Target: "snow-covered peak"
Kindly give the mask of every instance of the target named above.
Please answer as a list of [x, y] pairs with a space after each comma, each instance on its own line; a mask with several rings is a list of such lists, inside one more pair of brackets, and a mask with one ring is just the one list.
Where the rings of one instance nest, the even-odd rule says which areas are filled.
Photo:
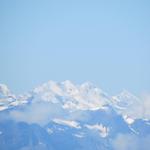
[[70, 81], [68, 80], [65, 81], [60, 83], [62, 88], [64, 92], [65, 93], [70, 96], [73, 96], [79, 93], [78, 86], [74, 84]]
[[119, 108], [126, 108], [132, 105], [134, 105], [140, 102], [140, 99], [132, 94], [126, 90], [124, 90], [119, 94], [117, 95], [112, 97], [113, 103], [119, 107], [117, 108], [121, 107]]
[[74, 83], [69, 80], [65, 80], [65, 81], [59, 83], [63, 86], [65, 86], [63, 87], [67, 89], [70, 88], [75, 88], [76, 86]]
[[14, 102], [14, 101], [16, 97], [15, 95], [11, 93], [8, 87], [4, 84], [0, 84], [0, 111], [2, 111], [9, 108], [11, 103]]
[[7, 86], [3, 84], [0, 84], [0, 111], [2, 111], [13, 107], [16, 106], [28, 103], [28, 100], [31, 96], [29, 93], [20, 95], [17, 95], [17, 96], [11, 92]]
[[51, 81], [48, 81], [48, 82], [41, 85], [37, 87], [33, 90], [33, 92], [38, 94], [47, 92], [51, 93], [50, 92], [61, 96], [62, 94], [63, 96], [63, 91], [62, 90], [57, 82], [53, 81], [49, 80]]
[[80, 85], [73, 84], [71, 81], [67, 80], [66, 81], [58, 83], [53, 81], [50, 81], [39, 86], [33, 90], [34, 96], [35, 94], [36, 99], [38, 99], [51, 102], [54, 103], [61, 103], [65, 109], [80, 109], [84, 110], [89, 109], [93, 109], [93, 110], [101, 107], [105, 104], [108, 99], [105, 93], [101, 90], [89, 82], [84, 83]]
[[[143, 114], [143, 108], [141, 99], [140, 99], [134, 95], [129, 92], [125, 90], [124, 91], [117, 95], [112, 97], [112, 105], [116, 111], [120, 114], [124, 116], [129, 116], [134, 119], [138, 118], [142, 118]], [[124, 119], [128, 122], [130, 122], [130, 119], [128, 118]]]
[[86, 83], [81, 84], [80, 89], [82, 89], [86, 91], [97, 88], [94, 84], [88, 81], [84, 82]]
[[118, 113], [124, 116], [129, 116], [134, 119], [139, 118], [144, 118], [142, 119], [148, 118], [149, 120], [149, 100], [144, 101], [135, 96], [126, 90], [115, 96], [110, 96], [99, 88], [91, 83], [92, 82], [86, 82], [80, 85], [79, 84], [75, 84], [68, 80], [61, 82], [50, 81], [52, 80], [49, 81], [37, 87], [30, 92], [26, 94], [20, 95], [15, 95], [11, 93], [7, 86], [3, 84], [0, 84], [0, 110], [4, 110], [9, 108], [12, 107], [28, 103], [29, 102], [33, 103], [40, 102], [49, 102], [58, 106], [67, 111], [69, 110], [71, 112], [78, 110], [85, 111], [83, 110], [88, 110], [93, 111], [106, 108], [108, 108], [104, 106], [110, 106]]
[[0, 95], [6, 96], [10, 95], [11, 92], [10, 91], [8, 87], [6, 87], [8, 86], [4, 84], [0, 84]]
[[113, 96], [113, 98], [114, 100], [119, 102], [120, 101], [129, 101], [127, 102], [139, 101], [139, 100], [136, 96], [132, 94], [128, 91], [127, 90], [123, 90], [122, 92], [115, 96]]

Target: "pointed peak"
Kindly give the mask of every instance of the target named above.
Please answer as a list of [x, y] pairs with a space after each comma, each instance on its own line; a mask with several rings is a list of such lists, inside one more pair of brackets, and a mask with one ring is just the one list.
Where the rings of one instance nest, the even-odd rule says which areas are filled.
[[60, 83], [65, 89], [76, 89], [77, 87], [77, 85], [76, 85], [72, 82], [70, 80], [66, 80]]
[[[49, 80], [47, 83], [47, 84], [51, 84], [49, 85], [53, 84], [57, 84], [57, 82], [52, 80]], [[46, 83], [45, 83], [45, 84], [46, 84]]]
[[11, 93], [8, 87], [6, 87], [8, 86], [4, 84], [0, 84], [0, 93], [6, 96], [10, 94]]
[[66, 85], [74, 85], [74, 83], [73, 82], [69, 80], [64, 80], [66, 81], [61, 82], [61, 84]]
[[123, 89], [120, 94], [121, 95], [132, 95], [128, 90], [124, 89]]
[[82, 83], [80, 87], [86, 89], [91, 89], [98, 88], [91, 82], [87, 81], [83, 83], [83, 85]]
[[138, 99], [137, 97], [130, 92], [124, 89], [118, 96], [121, 97], [131, 98]]

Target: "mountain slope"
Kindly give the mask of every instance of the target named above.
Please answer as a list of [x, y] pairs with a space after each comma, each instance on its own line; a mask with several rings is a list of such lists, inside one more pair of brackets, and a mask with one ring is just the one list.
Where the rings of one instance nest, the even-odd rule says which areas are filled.
[[0, 149], [5, 150], [15, 149], [16, 150], [71, 150], [125, 150], [129, 149], [138, 150], [148, 150], [150, 141], [150, 120], [143, 115], [143, 107], [142, 100], [127, 91], [124, 91], [118, 95], [114, 96], [110, 96], [94, 85], [88, 82], [80, 85], [75, 85], [70, 81], [66, 81], [59, 83], [53, 81], [49, 81], [25, 94], [19, 95], [15, 95], [4, 85], [0, 85]]

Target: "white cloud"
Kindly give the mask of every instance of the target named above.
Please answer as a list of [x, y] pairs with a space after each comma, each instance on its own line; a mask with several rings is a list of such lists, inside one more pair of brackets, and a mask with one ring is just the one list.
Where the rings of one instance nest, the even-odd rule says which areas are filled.
[[29, 123], [37, 123], [41, 125], [43, 125], [49, 122], [56, 117], [62, 117], [64, 114], [65, 113], [59, 105], [55, 104], [51, 104], [47, 102], [40, 102], [38, 103], [34, 103], [30, 105], [28, 105], [22, 110], [12, 110], [10, 113], [10, 117], [16, 121], [23, 121]]
[[150, 135], [148, 136], [146, 136], [142, 138], [138, 137], [134, 135], [128, 134], [118, 134], [116, 138], [114, 139], [112, 143], [114, 150], [149, 150], [150, 144]]

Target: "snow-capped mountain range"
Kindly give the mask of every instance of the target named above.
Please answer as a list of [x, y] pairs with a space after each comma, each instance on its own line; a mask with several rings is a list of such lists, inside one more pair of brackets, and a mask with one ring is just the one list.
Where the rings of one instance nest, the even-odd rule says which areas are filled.
[[[11, 92], [6, 85], [0, 83], [0, 149], [5, 150], [9, 149], [24, 150], [36, 149], [45, 150], [86, 150], [125, 150], [129, 149], [142, 150], [148, 150], [150, 139], [150, 113], [148, 105], [149, 104], [149, 99], [145, 100], [137, 97], [125, 90], [119, 94], [114, 96], [111, 96], [96, 86], [89, 82], [84, 83], [80, 85], [73, 84], [72, 82], [67, 80], [63, 82], [59, 82], [50, 81], [41, 85], [26, 93], [21, 95], [16, 95]], [[142, 147], [143, 143], [145, 147]], [[128, 144], [133, 142], [133, 144]]]

